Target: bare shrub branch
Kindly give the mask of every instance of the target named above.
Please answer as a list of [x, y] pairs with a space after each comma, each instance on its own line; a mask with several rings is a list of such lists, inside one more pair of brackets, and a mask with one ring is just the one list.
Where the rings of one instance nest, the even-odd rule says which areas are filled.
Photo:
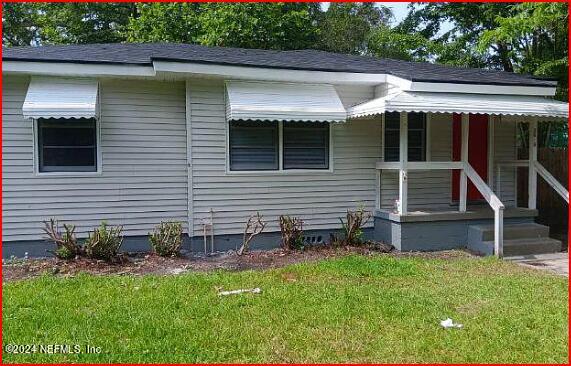
[[43, 230], [47, 236], [47, 239], [55, 243], [56, 247], [56, 250], [52, 252], [55, 256], [61, 259], [72, 259], [81, 254], [81, 247], [78, 243], [75, 233], [75, 226], [71, 224], [63, 224], [64, 233], [60, 232], [58, 222], [58, 221], [52, 218], [48, 221], [44, 221], [44, 226]]
[[240, 256], [249, 251], [250, 244], [253, 238], [261, 233], [266, 228], [266, 223], [263, 219], [262, 215], [258, 211], [255, 215], [251, 215], [248, 220], [245, 227], [242, 246], [238, 249], [237, 254]]

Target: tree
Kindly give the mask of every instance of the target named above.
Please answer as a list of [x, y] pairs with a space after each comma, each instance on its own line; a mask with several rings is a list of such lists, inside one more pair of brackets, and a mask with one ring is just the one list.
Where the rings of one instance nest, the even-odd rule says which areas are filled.
[[483, 53], [494, 44], [504, 43], [509, 51], [507, 56], [516, 71], [546, 77], [556, 78], [559, 82], [558, 89], [558, 97], [563, 100], [567, 100], [568, 90], [568, 3], [523, 3], [515, 6], [513, 14], [509, 16], [497, 17], [498, 26], [493, 29], [484, 31], [478, 43], [478, 50]]
[[137, 12], [130, 17], [127, 28], [125, 32], [128, 42], [166, 42], [197, 43], [199, 37], [202, 33], [202, 27], [199, 19], [201, 8], [201, 4], [193, 3], [141, 3], [137, 5]]
[[[514, 71], [509, 54], [509, 47], [504, 42], [500, 41], [490, 44], [487, 52], [478, 52], [477, 45], [482, 35], [485, 31], [494, 29], [499, 26], [498, 17], [514, 15], [514, 3], [425, 3], [423, 4], [411, 4], [411, 9], [407, 17], [399, 27], [400, 33], [413, 34], [419, 34], [432, 42], [433, 62], [459, 66], [498, 69], [506, 71]], [[442, 26], [445, 22], [450, 25], [450, 29], [442, 32]]]
[[368, 39], [367, 53], [374, 56], [382, 58], [388, 58], [399, 59], [409, 61], [428, 61], [436, 45], [419, 33], [409, 33], [403, 32], [398, 29], [383, 25], [372, 31]]
[[387, 26], [393, 14], [390, 9], [384, 6], [377, 6], [373, 3], [331, 3], [328, 9], [321, 17], [319, 24], [320, 39], [318, 45], [319, 48], [327, 51], [352, 54], [361, 54], [367, 52], [368, 40], [371, 32], [381, 26]]
[[38, 16], [36, 4], [22, 3], [3, 3], [3, 12], [2, 25], [3, 29], [2, 34], [3, 38], [2, 43], [6, 46], [26, 46], [32, 44], [37, 37], [37, 18]]
[[128, 23], [129, 19], [136, 11], [136, 4], [122, 3], [42, 3], [40, 9], [39, 26], [40, 24], [39, 36], [42, 44], [64, 44], [111, 43], [122, 42], [126, 38], [120, 33]]
[[136, 12], [137, 6], [133, 3], [36, 3], [5, 3], [3, 15], [3, 45], [57, 44], [102, 43], [112, 43], [124, 41], [125, 39], [121, 32], [128, 23], [129, 19]]
[[127, 32], [129, 41], [155, 42], [160, 41], [195, 43], [214, 46], [273, 49], [299, 49], [312, 47], [316, 43], [317, 31], [315, 19], [320, 10], [318, 4], [304, 3], [236, 3], [232, 4], [220, 3], [199, 4], [195, 3], [175, 3], [165, 4], [154, 3], [150, 4], [140, 4], [138, 17], [131, 18]]
[[310, 48], [314, 45], [317, 38], [317, 26], [315, 19], [320, 10], [319, 4], [311, 3], [236, 3], [232, 4], [218, 3], [204, 4], [205, 9], [201, 17], [201, 22], [203, 33], [199, 40], [201, 44], [207, 45], [286, 50]]

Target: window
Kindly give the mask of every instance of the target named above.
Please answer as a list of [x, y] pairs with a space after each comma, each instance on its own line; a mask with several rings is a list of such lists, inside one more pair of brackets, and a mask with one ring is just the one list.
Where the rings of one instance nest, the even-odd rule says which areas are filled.
[[230, 170], [238, 171], [249, 170], [277, 170], [279, 167], [279, 159], [278, 155], [279, 145], [279, 130], [277, 122], [270, 122], [230, 121], [229, 140]]
[[[408, 114], [408, 161], [426, 161], [426, 113], [421, 113], [412, 112]], [[395, 162], [400, 160], [400, 113], [396, 112], [391, 112], [385, 114], [385, 136], [384, 143], [385, 161], [390, 162]]]
[[330, 128], [328, 123], [308, 122], [275, 122], [231, 121], [229, 125], [229, 170], [234, 171], [252, 171], [271, 170], [276, 171], [298, 169], [329, 169], [329, 140]]
[[97, 172], [97, 140], [96, 123], [95, 119], [45, 119], [41, 118], [37, 120], [38, 134], [38, 152], [39, 172]]
[[329, 169], [329, 123], [305, 122], [287, 122], [283, 124], [283, 169]]

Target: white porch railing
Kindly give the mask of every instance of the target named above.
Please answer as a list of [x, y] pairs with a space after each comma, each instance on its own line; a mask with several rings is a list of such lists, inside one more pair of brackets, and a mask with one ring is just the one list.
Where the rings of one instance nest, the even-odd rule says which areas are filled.
[[[456, 161], [440, 161], [438, 162], [409, 162], [407, 166], [407, 170], [461, 170], [474, 185], [488, 203], [494, 212], [494, 251], [497, 256], [503, 257], [503, 215], [505, 207], [504, 205], [488, 185], [484, 181], [468, 162]], [[401, 170], [401, 163], [387, 162], [379, 162], [375, 165], [378, 171], [385, 170]], [[377, 193], [377, 203], [380, 202], [380, 190]], [[402, 201], [400, 214], [406, 214], [402, 210]], [[380, 208], [380, 204], [378, 203], [376, 208]], [[377, 184], [378, 190], [381, 185]], [[404, 179], [408, 179], [406, 174]]]
[[[569, 192], [542, 164], [537, 161], [536, 160], [533, 164], [535, 172], [545, 180], [545, 182], [568, 203], [569, 203]], [[512, 168], [517, 167], [529, 167], [529, 160], [513, 160], [509, 161], [500, 161], [496, 163], [496, 190], [501, 194], [501, 177], [502, 169], [508, 167]]]
[[569, 204], [569, 193], [567, 189], [552, 175], [547, 170], [541, 163], [535, 161], [534, 164], [535, 169], [538, 174]]
[[472, 182], [494, 211], [494, 252], [497, 257], [503, 257], [503, 215], [505, 207], [504, 205], [491, 189], [469, 163], [464, 163], [464, 172]]
[[[399, 170], [399, 214], [404, 216], [407, 212], [408, 202], [408, 170], [440, 170], [445, 169], [460, 170], [459, 211], [465, 213], [467, 200], [467, 181], [470, 180], [486, 200], [494, 212], [494, 246], [495, 256], [503, 257], [503, 217], [505, 206], [492, 190], [468, 162], [469, 114], [462, 114], [461, 135], [461, 161], [427, 162], [409, 162], [407, 154], [408, 148], [408, 117], [407, 112], [400, 112], [400, 127], [399, 162], [377, 162], [377, 192], [376, 207], [380, 209], [381, 196], [380, 188], [381, 170]], [[530, 156], [529, 160], [519, 160], [497, 163], [496, 191], [501, 193], [501, 167], [506, 165], [517, 166], [529, 166], [529, 193], [528, 206], [531, 210], [536, 208], [537, 194], [537, 175], [541, 176], [550, 186], [569, 203], [569, 193], [537, 160], [537, 121], [532, 119], [529, 123], [529, 136]], [[494, 150], [493, 132], [488, 145], [488, 154], [493, 160]], [[493, 169], [488, 173], [491, 175]]]
[[469, 179], [483, 196], [494, 211], [494, 243], [495, 255], [500, 257], [503, 256], [503, 213], [505, 206], [468, 162], [469, 120], [469, 115], [462, 113], [461, 136], [461, 161], [408, 162], [408, 115], [405, 111], [400, 113], [400, 127], [399, 162], [380, 162], [376, 164], [377, 172], [377, 193], [376, 206], [380, 209], [381, 194], [380, 190], [381, 170], [399, 170], [399, 206], [398, 210], [400, 215], [404, 215], [407, 213], [408, 201], [408, 170], [441, 170], [443, 169], [460, 170], [460, 179], [459, 212], [466, 212], [467, 200], [467, 184]]

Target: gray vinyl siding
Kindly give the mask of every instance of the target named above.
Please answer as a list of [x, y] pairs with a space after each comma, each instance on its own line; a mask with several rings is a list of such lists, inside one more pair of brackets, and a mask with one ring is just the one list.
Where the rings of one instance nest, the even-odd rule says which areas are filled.
[[105, 220], [110, 224], [123, 225], [125, 235], [145, 235], [161, 220], [177, 220], [187, 224], [187, 182], [185, 104], [185, 83], [132, 80], [118, 81], [100, 80], [101, 111], [101, 140], [102, 174], [94, 176], [73, 177], [57, 176], [38, 176], [34, 174], [33, 157], [33, 121], [22, 118], [22, 107], [29, 79], [24, 77], [4, 76], [3, 81], [3, 241], [20, 240], [35, 240], [43, 238], [42, 221], [51, 217], [77, 224], [79, 236], [84, 236], [87, 230]]
[[[103, 220], [123, 226], [125, 235], [145, 235], [161, 220], [178, 220], [186, 227], [188, 216], [188, 185], [186, 117], [190, 117], [191, 186], [192, 198], [191, 203], [192, 235], [202, 235], [201, 222], [213, 213], [215, 235], [240, 234], [249, 215], [258, 211], [270, 222], [267, 231], [278, 231], [277, 218], [283, 214], [299, 216], [305, 221], [307, 230], [340, 228], [339, 218], [348, 210], [363, 206], [371, 211], [375, 206], [376, 162], [382, 159], [382, 118], [360, 119], [331, 125], [332, 171], [284, 172], [227, 172], [227, 123], [225, 117], [224, 85], [222, 81], [193, 79], [188, 82], [189, 89], [185, 99], [185, 83], [135, 80], [101, 80], [101, 141], [102, 171], [101, 175], [80, 177], [40, 176], [34, 175], [33, 138], [32, 121], [22, 118], [22, 107], [29, 79], [25, 77], [4, 76], [3, 84], [3, 241], [22, 240], [35, 240], [43, 238], [42, 221], [51, 217], [77, 224], [80, 237]], [[411, 210], [449, 207], [451, 199], [451, 173], [447, 171], [411, 172], [409, 176], [409, 206]], [[430, 135], [431, 161], [450, 161], [452, 154], [452, 115], [436, 114], [431, 117]], [[515, 158], [515, 123], [502, 122], [495, 125], [496, 160], [510, 160]], [[347, 107], [374, 98], [374, 87], [335, 86], [343, 104]], [[381, 177], [382, 207], [391, 208], [398, 195], [397, 173], [385, 171]], [[508, 204], [513, 203], [515, 184], [514, 175], [502, 174], [502, 200]]]
[[[307, 230], [329, 229], [339, 227], [339, 217], [343, 216], [347, 209], [355, 209], [361, 205], [373, 210], [375, 199], [375, 164], [381, 153], [380, 135], [382, 126], [375, 120], [359, 120], [331, 125], [332, 134], [333, 172], [247, 172], [226, 172], [226, 144], [227, 124], [225, 118], [224, 90], [222, 82], [191, 80], [189, 88], [192, 145], [191, 149], [192, 163], [194, 235], [202, 235], [202, 221], [208, 218], [212, 208], [215, 234], [233, 234], [242, 233], [248, 216], [259, 211], [269, 223], [266, 231], [278, 231], [277, 220], [279, 215], [286, 214], [298, 216], [305, 221]], [[372, 88], [339, 87], [342, 102], [354, 104], [372, 97]]]
[[[494, 150], [495, 148], [495, 161], [516, 160], [517, 156], [516, 139], [516, 126], [518, 118], [510, 117], [503, 117], [501, 118], [495, 117], [495, 127], [494, 131], [495, 139]], [[516, 186], [516, 173], [515, 168], [504, 167], [500, 175], [501, 180], [499, 193], [497, 190], [497, 177], [494, 178], [494, 189], [505, 206], [512, 207], [516, 205], [515, 200], [517, 187]], [[527, 205], [526, 201], [523, 205]], [[494, 170], [494, 175], [497, 173]]]

